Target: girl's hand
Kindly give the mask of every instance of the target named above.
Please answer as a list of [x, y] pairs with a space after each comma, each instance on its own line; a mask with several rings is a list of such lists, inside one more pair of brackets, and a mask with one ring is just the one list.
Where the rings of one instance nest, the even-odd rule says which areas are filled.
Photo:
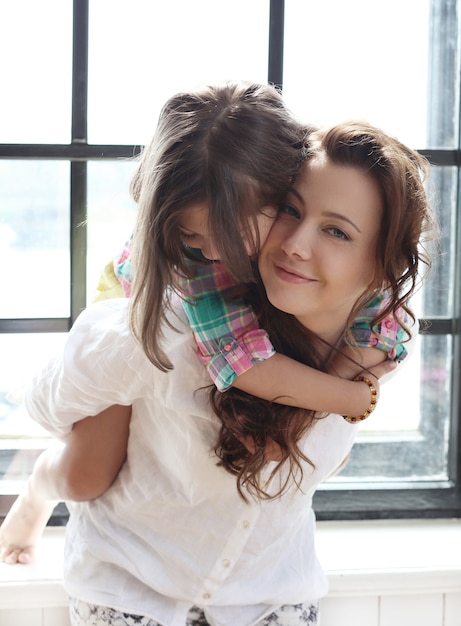
[[393, 360], [386, 360], [366, 369], [362, 370], [359, 375], [362, 376], [366, 376], [371, 374], [377, 381], [384, 376], [388, 374], [396, 369], [398, 365], [397, 361]]
[[369, 387], [370, 399], [368, 408], [363, 414], [351, 416], [352, 415], [343, 415], [344, 419], [351, 424], [355, 424], [367, 419], [376, 408], [380, 393], [379, 378], [387, 374], [397, 367], [397, 362], [388, 360], [371, 367], [363, 370], [353, 379], [357, 383], [364, 383]]
[[360, 377], [364, 377], [370, 379], [377, 391], [378, 397], [379, 399], [380, 390], [380, 386], [379, 379], [395, 370], [399, 364], [394, 360], [386, 360], [373, 366], [363, 370], [358, 374], [356, 378]]

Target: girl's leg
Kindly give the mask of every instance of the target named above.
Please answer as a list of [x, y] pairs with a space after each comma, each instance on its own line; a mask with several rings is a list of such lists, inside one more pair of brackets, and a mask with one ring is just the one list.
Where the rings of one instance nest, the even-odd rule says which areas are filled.
[[34, 469], [24, 491], [15, 502], [0, 528], [0, 560], [10, 564], [19, 563], [30, 563], [34, 557], [35, 546], [57, 502], [64, 500], [84, 501], [96, 498], [107, 490], [117, 475], [125, 459], [126, 455], [131, 407], [115, 405], [97, 415], [89, 417], [76, 423], [73, 428], [64, 445], [44, 451], [35, 463]]

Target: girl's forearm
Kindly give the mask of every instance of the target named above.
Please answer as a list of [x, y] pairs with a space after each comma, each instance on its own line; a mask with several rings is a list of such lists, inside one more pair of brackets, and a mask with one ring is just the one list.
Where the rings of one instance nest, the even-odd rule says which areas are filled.
[[[370, 404], [370, 390], [368, 385], [325, 373], [304, 365], [278, 353], [270, 358], [254, 366], [235, 380], [234, 386], [246, 392], [261, 398], [283, 404], [317, 411], [357, 416], [363, 414], [368, 408]], [[357, 367], [357, 371], [351, 370], [352, 377], [356, 375], [363, 369], [372, 365], [364, 362]], [[382, 359], [386, 358], [383, 352]]]

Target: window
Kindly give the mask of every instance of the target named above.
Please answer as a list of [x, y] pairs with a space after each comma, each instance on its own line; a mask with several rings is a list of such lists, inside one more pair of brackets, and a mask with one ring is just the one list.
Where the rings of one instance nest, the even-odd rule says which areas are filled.
[[11, 399], [21, 380], [60, 344], [80, 311], [92, 300], [102, 266], [116, 254], [132, 229], [136, 209], [129, 196], [129, 182], [140, 146], [151, 138], [161, 105], [173, 92], [222, 79], [243, 79], [280, 84], [289, 107], [304, 121], [327, 123], [350, 117], [364, 117], [428, 156], [433, 165], [429, 190], [435, 200], [442, 231], [441, 252], [429, 280], [415, 302], [422, 328], [415, 351], [402, 374], [383, 387], [380, 405], [372, 418], [363, 424], [347, 468], [315, 494], [318, 519], [460, 516], [461, 507], [459, 375], [460, 361], [460, 162], [460, 0], [390, 0], [383, 4], [362, 0], [307, 2], [268, 0], [222, 2], [174, 0], [153, 3], [146, 0], [18, 0], [0, 7], [0, 48], [8, 62], [0, 70], [7, 97], [0, 102], [0, 246], [3, 287], [0, 311], [0, 514], [5, 512], [49, 438]]

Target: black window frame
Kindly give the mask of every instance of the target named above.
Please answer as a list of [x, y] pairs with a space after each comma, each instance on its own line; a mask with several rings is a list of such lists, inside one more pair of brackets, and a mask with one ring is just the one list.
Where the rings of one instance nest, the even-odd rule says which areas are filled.
[[[0, 159], [65, 160], [70, 163], [70, 250], [71, 258], [70, 317], [63, 318], [0, 319], [0, 333], [18, 333], [67, 332], [86, 305], [86, 262], [87, 246], [86, 235], [87, 163], [96, 160], [116, 160], [124, 157], [131, 158], [139, 152], [140, 147], [133, 145], [88, 145], [87, 126], [89, 0], [73, 0], [72, 128], [70, 144], [0, 144]], [[448, 480], [432, 484], [366, 489], [357, 484], [352, 488], [318, 491], [313, 499], [318, 520], [461, 517], [461, 416], [459, 387], [461, 380], [461, 318], [438, 317], [419, 321], [428, 335], [450, 335], [453, 342], [452, 396], [450, 409], [452, 438], [450, 444], [448, 464]], [[268, 43], [268, 82], [283, 88], [283, 64], [285, 0], [268, 0], [270, 4], [270, 17]], [[454, 149], [420, 149], [422, 153], [436, 166], [451, 166], [457, 168], [457, 216], [461, 215], [461, 138], [458, 138], [458, 146]], [[454, 297], [456, 302], [461, 302], [461, 219], [457, 219]], [[450, 23], [450, 11], [457, 10], [459, 0], [446, 0], [447, 15], [442, 16], [448, 28]], [[59, 507], [52, 519], [51, 524], [65, 523], [67, 513], [64, 507]], [[456, 77], [458, 93], [453, 93], [453, 97], [458, 99], [458, 115], [461, 108], [461, 75], [454, 65], [453, 72], [458, 72]], [[12, 496], [0, 495], [0, 518], [11, 504]], [[439, 93], [447, 94], [446, 85], [439, 84]], [[433, 63], [447, 62], [434, 54]], [[446, 72], [440, 72], [441, 81], [446, 80]], [[442, 99], [432, 105], [441, 106]]]

